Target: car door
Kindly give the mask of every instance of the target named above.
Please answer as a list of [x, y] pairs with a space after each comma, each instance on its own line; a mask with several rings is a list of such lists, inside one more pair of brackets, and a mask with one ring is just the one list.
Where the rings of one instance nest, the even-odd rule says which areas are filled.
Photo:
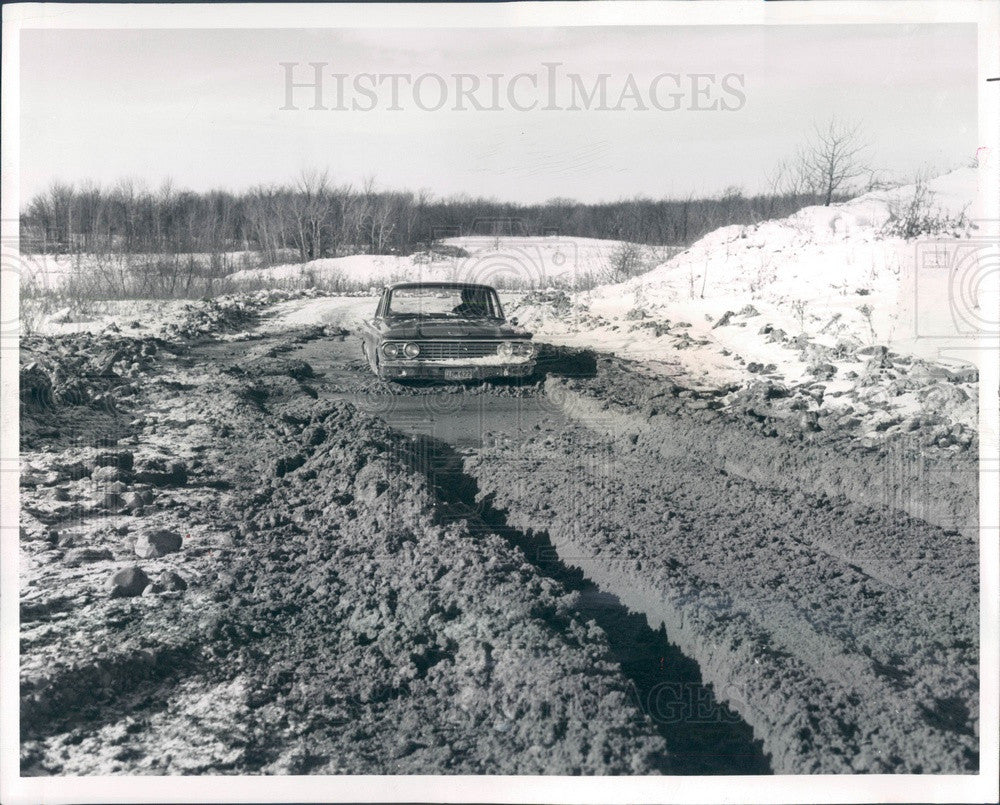
[[383, 319], [388, 299], [388, 289], [382, 292], [373, 317], [362, 321], [361, 330], [362, 349], [365, 357], [373, 371], [377, 371], [377, 351], [379, 346], [381, 330], [380, 323]]

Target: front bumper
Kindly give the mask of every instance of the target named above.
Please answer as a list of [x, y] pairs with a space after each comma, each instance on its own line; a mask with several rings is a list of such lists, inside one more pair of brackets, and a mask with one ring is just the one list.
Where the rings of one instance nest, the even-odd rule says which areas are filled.
[[491, 365], [468, 365], [452, 364], [442, 365], [427, 361], [412, 360], [402, 361], [383, 361], [379, 366], [379, 376], [385, 379], [426, 379], [449, 380], [478, 380], [501, 377], [526, 377], [533, 373], [535, 366], [535, 360], [521, 362]]

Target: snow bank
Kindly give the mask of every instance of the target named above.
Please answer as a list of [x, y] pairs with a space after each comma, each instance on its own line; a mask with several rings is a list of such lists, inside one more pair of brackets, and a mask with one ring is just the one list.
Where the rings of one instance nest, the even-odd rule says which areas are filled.
[[[893, 351], [956, 367], [975, 359], [975, 341], [956, 324], [955, 284], [940, 267], [954, 260], [954, 249], [968, 246], [976, 231], [966, 226], [909, 240], [885, 236], [885, 226], [892, 213], [914, 197], [914, 185], [872, 193], [838, 205], [807, 207], [788, 217], [748, 226], [727, 226], [711, 232], [683, 252], [646, 273], [622, 283], [606, 285], [554, 302], [529, 303], [511, 312], [540, 339], [576, 347], [595, 347], [652, 363], [663, 372], [703, 385], [745, 382], [758, 375], [796, 384], [815, 380], [819, 353], [840, 348], [845, 357], [836, 367], [828, 389], [848, 394], [863, 362], [846, 360], [853, 348], [886, 346]], [[928, 201], [939, 217], [977, 219], [977, 172], [963, 168], [928, 182]], [[961, 421], [975, 425], [975, 403], [962, 412]], [[942, 262], [928, 269], [928, 256]]]
[[[909, 312], [899, 291], [913, 282], [919, 246], [912, 241], [881, 237], [880, 230], [889, 218], [891, 202], [904, 203], [915, 191], [908, 186], [885, 192], [870, 193], [841, 205], [807, 207], [789, 217], [750, 226], [728, 226], [711, 232], [686, 251], [653, 270], [626, 283], [600, 287], [584, 298], [593, 310], [612, 314], [638, 306], [653, 310], [683, 310], [701, 319], [700, 313], [715, 317], [730, 307], [752, 303], [789, 330], [814, 332], [839, 313], [837, 321], [827, 331], [828, 337], [847, 334], [884, 343], [912, 336], [905, 314]], [[975, 170], [964, 169], [931, 181], [932, 204], [953, 217], [970, 207], [976, 193]], [[858, 310], [864, 306], [872, 310], [867, 314]]]
[[228, 279], [235, 283], [256, 282], [312, 282], [326, 286], [339, 284], [354, 286], [367, 284], [378, 286], [407, 279], [414, 273], [415, 265], [409, 256], [377, 255], [352, 255], [338, 258], [323, 258], [307, 262], [282, 265], [266, 268], [242, 270], [229, 274]]
[[470, 255], [459, 262], [458, 268], [469, 280], [508, 287], [544, 288], [554, 284], [564, 287], [578, 287], [599, 282], [606, 277], [616, 254], [622, 247], [622, 241], [575, 237], [512, 237], [464, 236], [445, 240], [444, 244], [465, 250]]
[[[774, 350], [739, 329], [712, 326], [728, 310], [737, 311], [750, 303], [768, 323], [793, 335], [803, 333], [831, 344], [848, 335], [867, 343], [887, 344], [917, 353], [940, 348], [940, 343], [916, 344], [915, 291], [921, 291], [925, 300], [945, 307], [936, 287], [922, 288], [917, 262], [930, 237], [913, 241], [883, 237], [879, 232], [889, 217], [891, 204], [905, 202], [915, 191], [911, 185], [888, 191], [870, 193], [843, 204], [808, 207], [788, 217], [749, 226], [728, 226], [715, 230], [672, 259], [627, 282], [603, 286], [572, 297], [577, 309], [609, 321], [604, 338], [616, 348], [643, 358], [652, 357], [647, 332], [637, 339], [624, 338], [628, 315], [686, 321], [691, 327], [690, 335], [709, 338], [717, 348], [749, 353], [749, 358], [775, 358]], [[978, 181], [974, 169], [962, 169], [930, 181], [931, 203], [946, 214], [973, 216]], [[518, 311], [522, 318], [554, 335], [570, 336], [574, 323], [553, 317], [543, 310]]]

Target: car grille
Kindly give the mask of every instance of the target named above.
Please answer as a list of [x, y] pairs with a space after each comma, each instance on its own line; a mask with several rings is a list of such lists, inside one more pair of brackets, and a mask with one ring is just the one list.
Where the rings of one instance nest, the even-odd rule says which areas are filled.
[[421, 359], [432, 360], [471, 358], [477, 358], [496, 355], [498, 341], [444, 341], [434, 340], [432, 341], [418, 341]]

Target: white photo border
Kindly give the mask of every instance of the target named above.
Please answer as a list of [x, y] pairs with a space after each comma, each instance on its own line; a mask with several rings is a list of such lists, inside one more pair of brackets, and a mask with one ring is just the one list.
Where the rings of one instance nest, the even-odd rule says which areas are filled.
[[[998, 753], [1000, 664], [1000, 595], [1000, 499], [997, 472], [981, 472], [981, 768], [977, 775], [817, 775], [752, 777], [378, 776], [265, 777], [257, 776], [20, 778], [19, 771], [18, 676], [18, 507], [4, 504], [0, 521], [0, 624], [0, 801], [5, 803], [354, 801], [451, 802], [705, 803], [726, 802], [784, 803], [807, 802], [994, 802], [998, 800]], [[2, 235], [5, 243], [17, 242], [19, 202], [19, 35], [27, 29], [240, 28], [409, 28], [694, 25], [822, 25], [975, 23], [978, 27], [979, 85], [980, 203], [987, 219], [1000, 221], [1000, 81], [987, 81], [1000, 76], [1000, 4], [943, 0], [761, 3], [727, 0], [710, 3], [662, 2], [554, 2], [433, 4], [433, 14], [425, 4], [16, 4], [3, 6], [2, 97]], [[0, 366], [2, 385], [0, 499], [9, 503], [18, 499], [18, 363], [5, 354]], [[982, 455], [1000, 454], [998, 442], [998, 346], [995, 340], [982, 344], [986, 357], [980, 368], [980, 436]], [[18, 289], [4, 286], [0, 298], [4, 321], [17, 320]], [[987, 293], [1000, 300], [995, 278]]]

